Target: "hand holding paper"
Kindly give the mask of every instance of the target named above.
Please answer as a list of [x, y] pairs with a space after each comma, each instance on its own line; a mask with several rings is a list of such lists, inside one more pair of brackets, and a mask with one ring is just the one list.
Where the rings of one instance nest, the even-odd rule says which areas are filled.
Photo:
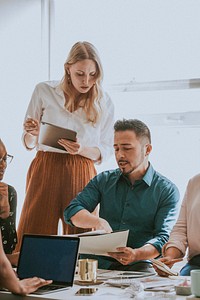
[[[172, 270], [165, 264], [159, 260], [153, 259], [151, 259], [151, 261], [157, 270], [158, 269], [157, 273], [158, 272], [160, 276], [177, 276], [178, 274], [179, 273], [175, 272]], [[159, 272], [160, 271], [162, 272]]]
[[82, 254], [89, 254], [100, 255], [109, 256], [107, 252], [112, 252], [116, 251], [117, 247], [122, 246], [120, 247], [124, 247], [126, 246], [129, 232], [129, 230], [126, 230], [122, 231], [118, 231], [110, 233], [93, 235], [93, 234], [89, 235], [83, 234], [85, 235], [79, 235], [80, 239], [80, 243], [79, 252]]

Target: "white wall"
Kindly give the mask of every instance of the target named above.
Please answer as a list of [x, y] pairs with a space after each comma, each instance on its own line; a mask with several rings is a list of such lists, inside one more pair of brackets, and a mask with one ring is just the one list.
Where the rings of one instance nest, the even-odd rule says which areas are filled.
[[18, 193], [18, 218], [24, 198], [25, 180], [26, 173], [30, 162], [35, 152], [28, 152], [22, 145], [21, 138], [23, 127], [23, 121], [25, 113], [34, 85], [38, 82], [45, 79], [42, 69], [42, 65], [41, 20], [41, 0], [36, 0], [32, 1], [28, 0], [0, 0], [0, 39], [1, 43], [0, 50], [0, 123], [0, 136], [6, 145], [8, 153], [14, 155], [14, 159], [11, 165], [8, 165], [4, 180], [15, 187]]
[[[200, 21], [199, 17], [200, 1], [192, 0], [172, 0], [164, 1], [156, 0], [152, 1], [146, 0], [42, 0], [0, 0], [0, 68], [0, 119], [1, 129], [0, 136], [5, 142], [8, 152], [15, 156], [12, 165], [8, 166], [5, 180], [17, 188], [19, 200], [18, 218], [24, 197], [25, 179], [29, 164], [36, 152], [27, 152], [23, 147], [21, 141], [22, 128], [24, 115], [34, 87], [37, 82], [49, 79], [60, 79], [63, 75], [63, 65], [69, 50], [74, 43], [79, 40], [88, 40], [96, 46], [102, 59], [105, 74], [104, 87], [110, 94], [116, 107], [116, 118], [133, 118], [138, 117], [147, 123], [152, 130], [153, 149], [151, 160], [156, 169], [175, 181], [183, 194], [187, 180], [200, 170], [200, 162], [199, 157], [200, 149], [200, 119], [195, 127], [190, 125], [182, 125], [178, 122], [166, 123], [162, 120], [167, 116], [160, 113], [168, 114], [177, 112], [200, 111], [200, 89], [157, 91], [143, 91], [118, 93], [111, 88], [111, 84], [122, 83], [134, 81], [144, 81], [198, 78], [200, 73], [200, 39]], [[116, 166], [113, 157], [108, 163], [98, 167], [98, 171]], [[47, 13], [50, 3], [50, 27]], [[155, 114], [159, 114], [160, 123], [153, 122], [158, 119]], [[48, 35], [50, 28], [50, 40]]]

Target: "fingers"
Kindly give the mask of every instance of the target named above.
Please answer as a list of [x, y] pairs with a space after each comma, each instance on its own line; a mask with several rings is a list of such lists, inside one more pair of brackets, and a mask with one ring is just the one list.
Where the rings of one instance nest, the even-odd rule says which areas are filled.
[[81, 145], [79, 143], [64, 139], [59, 139], [58, 141], [58, 145], [59, 144], [64, 147], [67, 151], [68, 152], [73, 155], [74, 155], [78, 154], [81, 150]]
[[20, 284], [23, 289], [23, 291], [24, 292], [20, 293], [25, 295], [33, 292], [38, 289], [38, 288], [52, 283], [52, 280], [46, 280], [42, 278], [34, 277], [32, 278], [24, 279], [20, 281]]
[[38, 289], [39, 287], [47, 285], [52, 283], [52, 280], [47, 280], [40, 278], [36, 278], [36, 283], [35, 284]]
[[159, 276], [163, 277], [167, 277], [170, 275], [168, 274], [163, 271], [162, 271], [159, 269], [154, 265], [153, 266], [155, 270], [158, 274]]
[[123, 252], [108, 252], [108, 255], [112, 257], [122, 264], [125, 265], [129, 264], [130, 263], [129, 256], [128, 256]]
[[39, 124], [38, 120], [30, 118], [29, 118], [25, 121], [24, 126], [24, 130], [28, 133], [34, 135], [38, 135], [39, 131]]

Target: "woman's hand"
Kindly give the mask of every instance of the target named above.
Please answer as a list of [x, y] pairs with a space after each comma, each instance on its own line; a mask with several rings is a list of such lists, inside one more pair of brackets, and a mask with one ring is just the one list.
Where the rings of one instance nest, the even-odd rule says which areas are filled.
[[9, 217], [10, 211], [10, 207], [8, 197], [8, 185], [2, 182], [0, 182], [0, 218], [5, 219]]
[[40, 125], [38, 120], [31, 118], [27, 118], [24, 124], [24, 130], [28, 133], [33, 136], [38, 136], [39, 134]]
[[[163, 263], [170, 268], [175, 264], [173, 263], [179, 262], [183, 260], [182, 258], [174, 258], [174, 259], [169, 256], [165, 256], [167, 257], [164, 257], [157, 260]], [[168, 277], [169, 275], [169, 274], [160, 269], [154, 264], [153, 265], [153, 266], [155, 270], [158, 274], [160, 276], [164, 277]]]
[[41, 278], [35, 277], [31, 278], [25, 279], [19, 281], [19, 284], [21, 289], [22, 290], [18, 293], [15, 294], [25, 295], [29, 294], [35, 291], [39, 288], [41, 287], [52, 283], [52, 280], [46, 280]]
[[76, 142], [65, 139], [59, 139], [58, 144], [64, 147], [69, 154], [74, 155], [80, 154], [81, 150], [82, 150], [81, 144], [76, 141]]

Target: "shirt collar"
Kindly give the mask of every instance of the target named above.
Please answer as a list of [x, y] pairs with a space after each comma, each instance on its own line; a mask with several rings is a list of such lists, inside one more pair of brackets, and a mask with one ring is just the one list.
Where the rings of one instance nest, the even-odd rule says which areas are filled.
[[47, 83], [50, 87], [54, 88], [56, 93], [59, 95], [63, 96], [63, 90], [62, 90], [60, 85], [60, 81], [48, 81]]
[[151, 164], [149, 162], [149, 166], [147, 170], [147, 171], [142, 179], [148, 186], [150, 186], [152, 182], [153, 178], [155, 172]]
[[[145, 182], [148, 186], [152, 186], [151, 185], [155, 171], [150, 163], [149, 162], [149, 166], [145, 174], [141, 180], [137, 180], [135, 183], [137, 184], [141, 182], [141, 181]], [[119, 180], [121, 178], [125, 179], [128, 182], [130, 182], [128, 178], [125, 176], [123, 174], [120, 169], [116, 169], [118, 170], [118, 176], [117, 180]]]
[[63, 90], [61, 88], [60, 83], [55, 86], [55, 90], [57, 93], [58, 94], [62, 96], [64, 95]]

